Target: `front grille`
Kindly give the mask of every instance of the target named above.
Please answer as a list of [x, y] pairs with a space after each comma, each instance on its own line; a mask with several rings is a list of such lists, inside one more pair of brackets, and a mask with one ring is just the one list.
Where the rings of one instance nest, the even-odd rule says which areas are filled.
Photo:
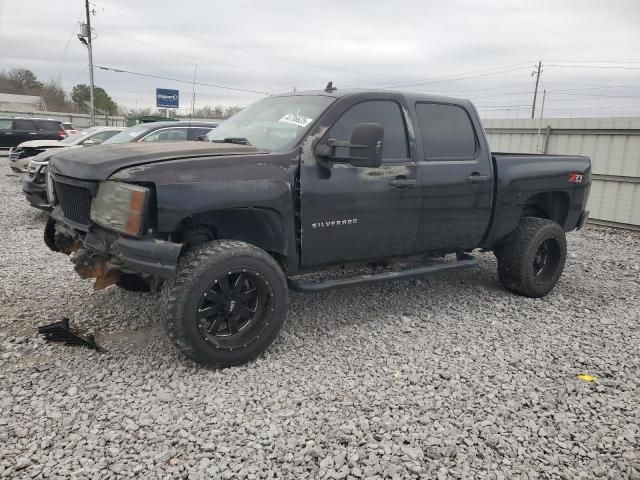
[[90, 222], [90, 213], [92, 197], [90, 192], [87, 188], [54, 181], [56, 196], [65, 217], [74, 222], [87, 226]]

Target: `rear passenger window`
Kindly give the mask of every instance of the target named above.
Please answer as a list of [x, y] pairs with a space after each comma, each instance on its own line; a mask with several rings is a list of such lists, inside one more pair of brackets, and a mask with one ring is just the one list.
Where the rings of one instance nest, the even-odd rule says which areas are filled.
[[35, 126], [33, 121], [29, 120], [24, 120], [19, 119], [15, 120], [15, 130], [36, 130]]
[[8, 130], [12, 129], [12, 127], [13, 121], [10, 119], [0, 119], [0, 130]]
[[475, 133], [469, 116], [465, 110], [461, 107], [453, 105], [430, 103], [419, 103], [415, 105], [421, 132], [424, 151], [427, 159], [471, 159], [475, 157], [477, 145]]
[[406, 131], [400, 107], [396, 102], [386, 101], [368, 101], [360, 103], [347, 110], [331, 128], [327, 137], [340, 141], [349, 141], [354, 127], [361, 123], [378, 123], [384, 127], [383, 151], [383, 159], [390, 160], [403, 160], [409, 157], [408, 152]]
[[40, 130], [49, 130], [54, 131], [61, 130], [62, 126], [59, 122], [53, 121], [41, 120], [37, 120], [39, 121], [35, 121], [37, 129]]

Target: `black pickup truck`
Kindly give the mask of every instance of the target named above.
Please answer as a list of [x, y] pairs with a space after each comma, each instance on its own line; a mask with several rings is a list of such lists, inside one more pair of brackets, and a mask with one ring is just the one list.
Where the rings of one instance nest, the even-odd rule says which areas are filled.
[[[187, 357], [212, 367], [236, 365], [252, 359], [272, 343], [286, 319], [290, 290], [309, 292], [419, 276], [478, 265], [470, 253], [474, 249], [492, 250], [498, 258], [498, 278], [509, 291], [536, 298], [549, 293], [562, 273], [566, 256], [565, 232], [581, 228], [589, 214], [585, 209], [590, 183], [590, 159], [580, 156], [505, 154], [491, 153], [475, 107], [469, 101], [428, 95], [379, 91], [342, 93], [329, 86], [323, 91], [301, 92], [263, 98], [211, 131], [206, 142], [112, 145], [66, 151], [53, 158], [47, 179], [47, 193], [54, 209], [45, 229], [45, 242], [52, 250], [70, 254], [81, 277], [95, 279], [95, 289], [114, 283], [127, 290], [161, 290], [161, 301], [169, 336]], [[300, 275], [330, 266], [374, 262], [379, 266], [368, 274], [306, 282]], [[444, 257], [450, 260], [407, 265], [407, 257]]]

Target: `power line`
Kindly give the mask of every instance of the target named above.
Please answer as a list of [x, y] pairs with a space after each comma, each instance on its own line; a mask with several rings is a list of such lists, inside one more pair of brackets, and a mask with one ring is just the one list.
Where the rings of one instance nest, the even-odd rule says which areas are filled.
[[545, 66], [553, 67], [566, 68], [577, 68], [600, 69], [615, 69], [636, 70], [640, 70], [640, 66], [636, 67], [618, 66], [614, 66], [592, 65], [572, 65], [550, 64], [545, 64]]
[[640, 61], [629, 61], [607, 60], [564, 60], [550, 59], [546, 61], [564, 63], [609, 63], [630, 64], [640, 64]]
[[[73, 28], [70, 34], [63, 51], [57, 63], [54, 76], [59, 72], [60, 64], [61, 66], [62, 61], [68, 50], [71, 40], [76, 32], [77, 26], [76, 22], [74, 22]], [[83, 11], [82, 12], [81, 10], [80, 17], [81, 19]]]
[[182, 58], [187, 57], [197, 60], [206, 62], [210, 64], [215, 63], [216, 66], [223, 66], [253, 73], [259, 75], [291, 81], [298, 81], [299, 79], [292, 77], [268, 73], [257, 70], [212, 60], [210, 59], [168, 49], [165, 47], [144, 42], [136, 39], [136, 40], [122, 36], [101, 28], [100, 32], [107, 35], [122, 39], [128, 42], [136, 43], [147, 46], [166, 53], [171, 53]]
[[[372, 75], [371, 72], [363, 72], [331, 66], [309, 63], [293, 59], [289, 59], [265, 53], [257, 52], [239, 47], [213, 41], [209, 39], [188, 34], [167, 26], [159, 24], [135, 17], [114, 8], [105, 6], [92, 2], [91, 4], [100, 8], [110, 11], [126, 18], [158, 28], [163, 29], [182, 36], [196, 40], [201, 43], [203, 42], [208, 43], [217, 47], [222, 48], [239, 51], [248, 54], [277, 60], [283, 62], [296, 64], [305, 66], [333, 71], [340, 71], [353, 74], [364, 75]], [[393, 78], [402, 78], [396, 75], [378, 73], [377, 75]]]
[[[522, 63], [482, 69], [449, 76], [432, 77], [414, 81], [408, 81], [381, 86], [377, 86], [379, 88], [386, 89], [407, 87], [441, 83], [447, 83], [447, 82], [492, 75], [511, 72], [522, 68], [526, 65], [530, 65], [531, 61]], [[371, 88], [376, 87], [376, 85], [372, 85], [368, 86], [352, 87], [355, 88]]]
[[199, 82], [194, 82], [190, 80], [178, 79], [170, 77], [166, 77], [162, 76], [130, 71], [122, 69], [96, 65], [95, 66], [100, 69], [120, 73], [124, 73], [144, 77], [168, 80], [181, 83], [185, 83], [206, 86], [228, 90], [246, 92], [267, 95], [272, 95], [268, 92], [239, 88], [209, 83]]

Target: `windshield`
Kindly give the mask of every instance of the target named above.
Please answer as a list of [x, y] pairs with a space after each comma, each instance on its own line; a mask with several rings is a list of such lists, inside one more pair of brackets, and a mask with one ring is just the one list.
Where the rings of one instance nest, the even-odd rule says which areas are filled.
[[93, 127], [81, 131], [78, 133], [70, 135], [64, 139], [59, 142], [60, 144], [71, 145], [75, 145], [83, 141], [89, 136], [100, 129]]
[[314, 120], [333, 102], [334, 98], [327, 96], [295, 96], [271, 97], [259, 100], [233, 116], [208, 133], [207, 137], [209, 141], [220, 142], [232, 140], [237, 144], [239, 140], [254, 146], [271, 151], [283, 151], [293, 146], [302, 136]]
[[153, 126], [153, 123], [143, 123], [130, 127], [120, 132], [101, 143], [102, 145], [109, 144], [117, 144], [130, 142], [148, 130]]

